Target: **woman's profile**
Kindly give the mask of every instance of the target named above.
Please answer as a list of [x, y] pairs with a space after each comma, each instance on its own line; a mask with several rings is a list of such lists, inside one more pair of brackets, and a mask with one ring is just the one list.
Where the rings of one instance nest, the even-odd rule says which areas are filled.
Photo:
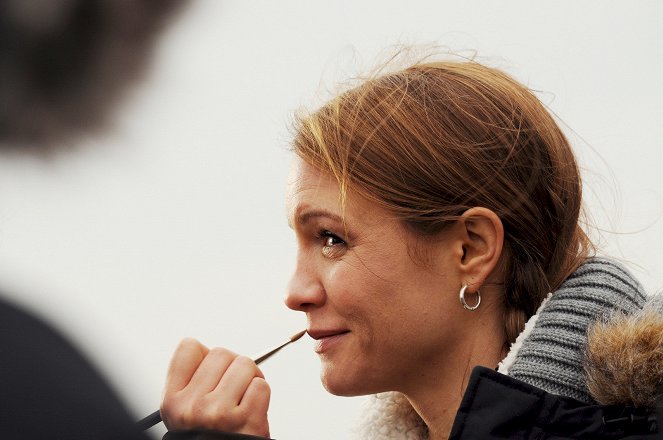
[[[626, 314], [640, 311], [647, 300], [638, 282], [621, 266], [608, 259], [593, 257], [593, 246], [581, 226], [582, 190], [580, 174], [571, 146], [551, 115], [533, 93], [503, 72], [472, 61], [422, 62], [398, 71], [375, 76], [338, 95], [313, 112], [299, 117], [293, 144], [294, 158], [286, 204], [289, 224], [295, 232], [298, 250], [296, 268], [287, 289], [286, 306], [306, 314], [309, 336], [316, 340], [315, 350], [321, 361], [321, 380], [327, 391], [340, 396], [375, 395], [372, 409], [366, 414], [362, 438], [443, 439], [496, 438], [621, 438], [630, 435], [653, 435], [654, 405], [636, 405], [638, 411], [614, 415], [600, 405], [602, 395], [585, 371], [587, 331], [595, 320], [614, 310]], [[177, 349], [169, 371], [161, 414], [175, 439], [179, 430], [202, 429], [204, 438], [232, 438], [220, 431], [270, 437], [267, 415], [270, 390], [259, 369], [247, 358], [222, 349], [208, 349], [195, 340], [185, 340]], [[608, 401], [624, 412], [633, 401]], [[590, 350], [590, 359], [598, 366], [604, 353]], [[622, 418], [642, 420], [640, 424], [624, 424]]]

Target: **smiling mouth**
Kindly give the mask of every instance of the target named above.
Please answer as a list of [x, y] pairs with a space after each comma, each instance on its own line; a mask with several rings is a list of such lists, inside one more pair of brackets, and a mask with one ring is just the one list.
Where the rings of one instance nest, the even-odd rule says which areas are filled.
[[351, 332], [348, 330], [307, 330], [307, 332], [311, 338], [316, 339], [314, 340], [319, 340], [339, 335], [345, 334]]
[[342, 343], [346, 335], [351, 332], [348, 330], [310, 330], [309, 335], [316, 340], [314, 347], [315, 352], [321, 355], [328, 353], [335, 347]]

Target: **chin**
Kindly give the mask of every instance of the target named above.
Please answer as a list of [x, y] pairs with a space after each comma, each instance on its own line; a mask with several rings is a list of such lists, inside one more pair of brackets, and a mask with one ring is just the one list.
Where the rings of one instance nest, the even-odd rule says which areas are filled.
[[346, 384], [341, 384], [329, 381], [322, 378], [322, 383], [327, 392], [333, 395], [343, 397], [351, 397], [369, 394], [372, 393], [361, 392], [357, 387], [349, 386]]
[[377, 390], [370, 386], [362, 375], [345, 372], [341, 369], [327, 366], [323, 363], [320, 377], [323, 387], [331, 394], [344, 397], [349, 397], [373, 394], [383, 390]]

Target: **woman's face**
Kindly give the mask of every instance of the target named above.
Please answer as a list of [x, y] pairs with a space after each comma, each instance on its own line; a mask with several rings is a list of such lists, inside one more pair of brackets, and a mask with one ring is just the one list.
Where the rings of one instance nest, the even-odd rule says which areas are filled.
[[286, 300], [287, 307], [307, 313], [309, 335], [317, 340], [315, 347], [322, 364], [321, 379], [329, 392], [339, 395], [358, 395], [393, 390], [406, 392], [410, 388], [430, 379], [429, 374], [438, 375], [450, 367], [449, 361], [462, 352], [463, 328], [463, 310], [458, 299], [458, 292], [463, 282], [455, 262], [462, 258], [462, 244], [455, 236], [453, 225], [433, 240], [418, 239], [386, 211], [374, 202], [349, 192], [345, 211], [341, 210], [339, 186], [334, 178], [317, 170], [300, 159], [296, 159], [290, 177], [287, 203], [289, 222], [296, 234], [298, 249], [296, 269], [289, 284]]

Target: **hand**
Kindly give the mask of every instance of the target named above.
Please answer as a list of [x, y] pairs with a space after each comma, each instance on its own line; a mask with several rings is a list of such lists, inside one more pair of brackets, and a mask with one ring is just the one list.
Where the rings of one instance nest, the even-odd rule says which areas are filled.
[[270, 389], [261, 371], [251, 359], [222, 348], [209, 349], [195, 339], [188, 338], [183, 340], [177, 347], [170, 364], [160, 411], [164, 423], [169, 430], [206, 429], [217, 430], [269, 437], [269, 429], [267, 417], [270, 395]]

